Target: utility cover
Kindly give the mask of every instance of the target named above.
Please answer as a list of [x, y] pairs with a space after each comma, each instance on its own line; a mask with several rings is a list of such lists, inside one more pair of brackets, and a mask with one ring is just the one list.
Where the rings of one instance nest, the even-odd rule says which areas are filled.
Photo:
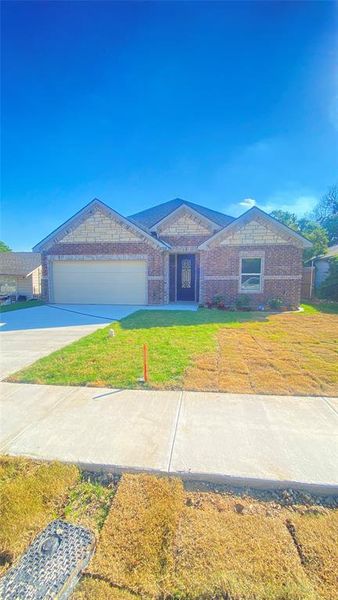
[[53, 599], [64, 600], [69, 597], [79, 579], [81, 572], [88, 563], [94, 548], [95, 537], [89, 530], [61, 520], [54, 520], [35, 539], [18, 563], [10, 569], [0, 580], [0, 600], [48, 600]]

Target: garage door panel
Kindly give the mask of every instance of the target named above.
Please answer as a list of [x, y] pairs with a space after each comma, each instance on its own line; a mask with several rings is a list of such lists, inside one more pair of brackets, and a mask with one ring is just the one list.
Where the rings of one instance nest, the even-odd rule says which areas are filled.
[[94, 273], [92, 274], [101, 273], [116, 273], [145, 272], [145, 261], [136, 261], [120, 260], [118, 261], [76, 261], [72, 262], [64, 261], [54, 261], [54, 272], [56, 273], [61, 271], [63, 274], [68, 273]]
[[147, 292], [146, 261], [127, 261], [117, 260], [115, 261], [54, 261], [53, 266], [53, 301], [59, 303], [84, 303], [123, 304], [147, 304]]

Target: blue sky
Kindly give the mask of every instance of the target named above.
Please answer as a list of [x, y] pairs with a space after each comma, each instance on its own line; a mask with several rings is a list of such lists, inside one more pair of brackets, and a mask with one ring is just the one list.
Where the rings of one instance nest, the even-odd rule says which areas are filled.
[[338, 168], [337, 136], [338, 122], [338, 94], [334, 78], [334, 30], [337, 24], [337, 5], [333, 2], [104, 2], [61, 1], [15, 2], [2, 2], [2, 217], [1, 236], [14, 250], [27, 250], [93, 198], [97, 197], [126, 215], [178, 196], [236, 216], [254, 203], [268, 211], [278, 207], [304, 214], [337, 178]]

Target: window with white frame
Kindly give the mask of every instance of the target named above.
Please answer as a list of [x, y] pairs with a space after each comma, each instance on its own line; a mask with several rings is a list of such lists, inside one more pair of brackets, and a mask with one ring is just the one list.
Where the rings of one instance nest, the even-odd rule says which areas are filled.
[[261, 277], [262, 277], [262, 258], [242, 258], [241, 261], [240, 286], [240, 290], [245, 293], [252, 292], [257, 292], [261, 291], [262, 283]]

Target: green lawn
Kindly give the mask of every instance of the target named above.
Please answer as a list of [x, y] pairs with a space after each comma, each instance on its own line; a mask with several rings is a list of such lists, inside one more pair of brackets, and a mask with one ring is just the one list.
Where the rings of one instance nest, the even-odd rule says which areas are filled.
[[[196, 312], [184, 311], [140, 311], [41, 359], [29, 367], [9, 377], [9, 381], [66, 385], [85, 385], [124, 388], [140, 388], [143, 368], [143, 344], [147, 344], [149, 353], [149, 388], [175, 389], [179, 388], [250, 393], [321, 393], [334, 396], [338, 392], [336, 347], [334, 339], [337, 328], [336, 314], [338, 304], [322, 304], [318, 305], [304, 305], [304, 312], [300, 313], [271, 315], [267, 313], [249, 312], [225, 312], [214, 309], [200, 309]], [[116, 336], [109, 335], [112, 328]]]
[[[213, 349], [215, 344], [214, 335], [219, 328], [225, 325], [236, 327], [248, 320], [266, 319], [266, 315], [254, 313], [235, 313], [204, 309], [195, 312], [185, 311], [140, 311], [131, 315], [120, 322], [116, 322], [38, 361], [31, 366], [9, 378], [16, 381], [71, 385], [92, 385], [131, 388], [140, 387], [139, 380], [143, 372], [143, 344], [148, 344], [151, 387], [175, 387], [181, 384], [183, 374], [193, 355]], [[109, 332], [113, 328], [115, 333], [115, 337], [110, 337]]]
[[325, 313], [330, 314], [338, 314], [338, 302], [330, 301], [331, 302], [323, 301], [316, 301], [318, 302], [303, 304], [302, 306], [307, 314]]
[[37, 300], [27, 300], [29, 301], [20, 302], [16, 302], [11, 304], [5, 305], [0, 305], [0, 313], [30, 308], [43, 305], [44, 303], [43, 301]]

